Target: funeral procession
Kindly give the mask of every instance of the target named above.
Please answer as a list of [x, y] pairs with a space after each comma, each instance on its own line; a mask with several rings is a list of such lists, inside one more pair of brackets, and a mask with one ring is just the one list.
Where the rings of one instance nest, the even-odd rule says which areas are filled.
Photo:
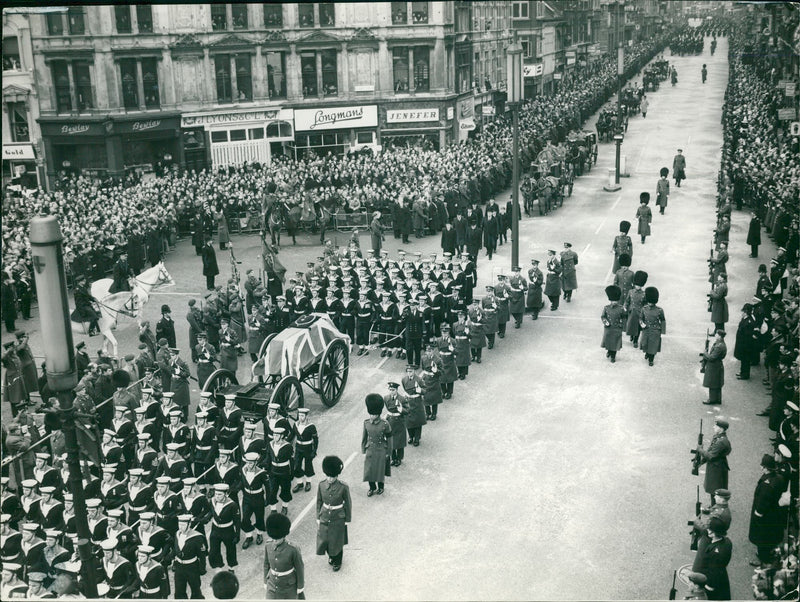
[[800, 376], [800, 3], [769, 0], [469, 0], [413, 2], [52, 3], [12, 0], [3, 5], [2, 204], [0, 262], [0, 599], [475, 600], [798, 600]]

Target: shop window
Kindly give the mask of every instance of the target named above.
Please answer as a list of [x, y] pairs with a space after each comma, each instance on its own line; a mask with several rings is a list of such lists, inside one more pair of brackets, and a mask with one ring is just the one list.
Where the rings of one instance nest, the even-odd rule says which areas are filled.
[[122, 34], [132, 33], [131, 6], [126, 4], [124, 5], [117, 5], [114, 7], [116, 27], [117, 33]]
[[127, 109], [139, 109], [138, 86], [138, 69], [136, 59], [124, 59], [119, 62], [122, 90], [123, 106]]
[[268, 138], [289, 138], [293, 136], [292, 127], [289, 123], [282, 121], [278, 122], [272, 122], [267, 127], [266, 133]]
[[318, 5], [319, 9], [319, 21], [321, 27], [335, 27], [335, 3], [321, 3]]
[[231, 4], [233, 29], [248, 29], [248, 4]]
[[139, 33], [153, 33], [153, 28], [152, 7], [149, 5], [136, 5], [136, 9], [138, 29]]
[[407, 24], [408, 20], [407, 7], [408, 9], [407, 2], [391, 2], [392, 25], [400, 25]]
[[408, 57], [409, 55], [407, 47], [397, 47], [392, 49], [393, 59], [394, 89], [396, 93], [400, 93], [409, 91], [409, 68]]
[[211, 11], [212, 31], [223, 31], [227, 29], [227, 5], [223, 4], [211, 4]]
[[230, 142], [236, 142], [243, 141], [247, 140], [247, 130], [243, 129], [238, 130], [230, 130]]
[[75, 81], [77, 106], [78, 110], [90, 109], [94, 107], [93, 100], [93, 89], [91, 79], [89, 63], [86, 61], [73, 61], [73, 69]]
[[356, 135], [357, 139], [357, 143], [362, 144], [372, 144], [374, 141], [374, 136], [373, 132], [358, 132]]
[[63, 15], [60, 13], [48, 13], [46, 16], [48, 35], [59, 36], [64, 34], [64, 26]]
[[251, 57], [248, 55], [238, 55], [235, 59], [237, 97], [239, 101], [247, 101], [252, 100], [252, 84]]
[[428, 2], [412, 2], [412, 22], [415, 24], [424, 24], [428, 23]]
[[264, 16], [264, 24], [266, 28], [283, 27], [283, 8], [281, 3], [274, 3], [272, 4], [263, 4]]
[[286, 98], [285, 63], [285, 52], [266, 52], [267, 74], [268, 95], [270, 99], [277, 98]]
[[2, 45], [2, 67], [3, 71], [21, 71], [22, 69], [19, 50], [19, 42], [17, 36], [10, 35], [3, 38]]
[[337, 54], [335, 50], [326, 50], [321, 52], [322, 74], [322, 87], [324, 96], [336, 96], [338, 92], [337, 61]]
[[66, 61], [57, 61], [52, 63], [51, 69], [55, 92], [56, 100], [56, 106], [57, 112], [67, 112], [72, 110], [71, 92], [70, 78], [68, 68]]
[[84, 8], [82, 7], [76, 6], [68, 8], [67, 16], [69, 31], [70, 35], [85, 35], [85, 21]]
[[24, 102], [9, 102], [7, 105], [12, 142], [30, 142], [30, 137], [27, 111]]
[[298, 134], [295, 147], [298, 158], [317, 155], [322, 156], [330, 152], [335, 155], [343, 155], [345, 151], [345, 147], [347, 143], [347, 139], [345, 134], [328, 134], [324, 135], [316, 134]]
[[300, 57], [301, 61], [301, 74], [304, 97], [318, 96], [317, 78], [316, 52], [303, 52]]
[[249, 139], [253, 140], [262, 139], [265, 137], [264, 130], [263, 128], [253, 128], [249, 130]]
[[228, 142], [228, 131], [211, 131], [211, 143], [219, 143]]
[[413, 53], [414, 59], [414, 86], [416, 91], [429, 91], [429, 49], [426, 47], [415, 47]]
[[143, 88], [144, 92], [145, 104], [147, 108], [160, 108], [160, 95], [158, 79], [157, 58], [146, 58], [141, 60], [142, 68]]
[[314, 16], [314, 4], [310, 3], [302, 3], [298, 5], [298, 10], [299, 26], [302, 28], [309, 28], [314, 27], [315, 23]]
[[217, 94], [217, 101], [221, 103], [224, 102], [232, 102], [231, 59], [230, 55], [220, 55], [215, 57], [215, 71]]

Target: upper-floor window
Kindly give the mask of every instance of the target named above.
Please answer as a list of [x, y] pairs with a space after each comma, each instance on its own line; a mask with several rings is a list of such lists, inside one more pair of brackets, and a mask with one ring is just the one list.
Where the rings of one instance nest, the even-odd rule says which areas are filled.
[[48, 35], [63, 35], [65, 30], [64, 27], [64, 15], [60, 13], [48, 13], [46, 16]]
[[529, 16], [529, 1], [516, 1], [512, 3], [512, 19], [527, 19]]
[[153, 33], [153, 26], [152, 7], [149, 5], [127, 5], [121, 4], [114, 7], [115, 24], [117, 33], [123, 34], [134, 33]]
[[324, 50], [322, 51], [307, 51], [301, 53], [301, 77], [304, 97], [318, 97], [320, 90], [324, 96], [338, 96], [337, 50]]
[[21, 71], [22, 67], [19, 50], [19, 42], [17, 36], [10, 35], [2, 39], [2, 67], [3, 71]]
[[30, 142], [30, 135], [28, 121], [28, 113], [24, 102], [9, 102], [7, 105], [12, 142]]
[[270, 99], [279, 98], [286, 98], [286, 87], [285, 70], [286, 52], [265, 52], [267, 67], [267, 80], [268, 94]]
[[264, 17], [264, 25], [269, 28], [274, 27], [283, 27], [283, 6], [279, 3], [269, 3], [263, 5]]
[[463, 93], [471, 90], [471, 69], [472, 65], [470, 48], [466, 48], [458, 49], [456, 53], [456, 73], [455, 71], [456, 79], [456, 92]]
[[299, 26], [302, 28], [310, 28], [318, 25], [321, 27], [331, 27], [335, 26], [335, 3], [302, 3], [298, 5], [298, 12]]
[[138, 29], [140, 33], [152, 33], [153, 31], [152, 7], [149, 5], [137, 5], [136, 10]]
[[392, 24], [394, 25], [407, 24], [408, 20], [408, 2], [391, 2], [391, 10]]
[[131, 5], [116, 5], [114, 8], [116, 27], [116, 31], [121, 34], [128, 33], [132, 33]]
[[234, 29], [248, 29], [248, 4], [231, 4], [232, 21]]
[[415, 91], [429, 91], [429, 49], [426, 47], [416, 47], [413, 49], [414, 81]]
[[54, 85], [56, 106], [57, 112], [69, 112], [75, 108], [79, 111], [93, 108], [93, 89], [89, 62], [84, 60], [66, 61], [60, 60], [52, 62], [51, 69]]
[[429, 63], [429, 48], [422, 46], [414, 47], [397, 47], [392, 49], [393, 61], [394, 91], [400, 93], [411, 91], [429, 91], [430, 86]]
[[81, 35], [85, 34], [85, 23], [84, 8], [79, 6], [68, 7], [67, 16], [69, 34], [74, 35]]
[[215, 66], [215, 74], [217, 93], [217, 99], [219, 103], [226, 103], [252, 100], [252, 68], [250, 55], [244, 54], [226, 55], [218, 55], [214, 56]]
[[228, 29], [227, 10], [227, 5], [223, 4], [211, 4], [211, 11], [212, 31], [222, 31]]
[[428, 2], [391, 2], [391, 8], [392, 24], [399, 25], [410, 23], [419, 24], [424, 24], [428, 22]]
[[428, 23], [428, 4], [430, 3], [426, 2], [412, 2], [412, 22], [415, 24], [423, 24]]

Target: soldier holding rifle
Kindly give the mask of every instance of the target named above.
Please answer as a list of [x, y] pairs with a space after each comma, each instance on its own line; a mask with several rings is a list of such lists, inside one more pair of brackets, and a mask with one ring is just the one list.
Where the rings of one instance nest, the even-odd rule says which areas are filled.
[[707, 464], [704, 485], [704, 489], [711, 497], [712, 505], [714, 501], [715, 492], [719, 489], [726, 489], [728, 485], [728, 478], [729, 466], [726, 458], [731, 452], [731, 446], [727, 436], [729, 425], [728, 421], [718, 416], [715, 421], [714, 434], [708, 448], [698, 447], [697, 451], [700, 464]]

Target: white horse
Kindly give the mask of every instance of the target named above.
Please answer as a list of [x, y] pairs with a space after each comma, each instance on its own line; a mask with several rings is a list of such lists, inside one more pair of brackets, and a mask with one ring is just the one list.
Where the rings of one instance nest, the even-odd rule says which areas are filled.
[[[162, 261], [130, 280], [132, 291], [124, 291], [110, 294], [109, 289], [114, 281], [108, 277], [91, 283], [91, 294], [98, 302], [101, 315], [98, 321], [99, 329], [104, 338], [103, 349], [116, 356], [118, 349], [118, 343], [111, 331], [116, 328], [117, 322], [120, 315], [135, 319], [138, 318], [142, 306], [148, 301], [150, 292], [157, 287], [175, 285], [174, 281]], [[84, 335], [89, 333], [89, 323], [72, 321], [72, 329], [74, 333]]]

